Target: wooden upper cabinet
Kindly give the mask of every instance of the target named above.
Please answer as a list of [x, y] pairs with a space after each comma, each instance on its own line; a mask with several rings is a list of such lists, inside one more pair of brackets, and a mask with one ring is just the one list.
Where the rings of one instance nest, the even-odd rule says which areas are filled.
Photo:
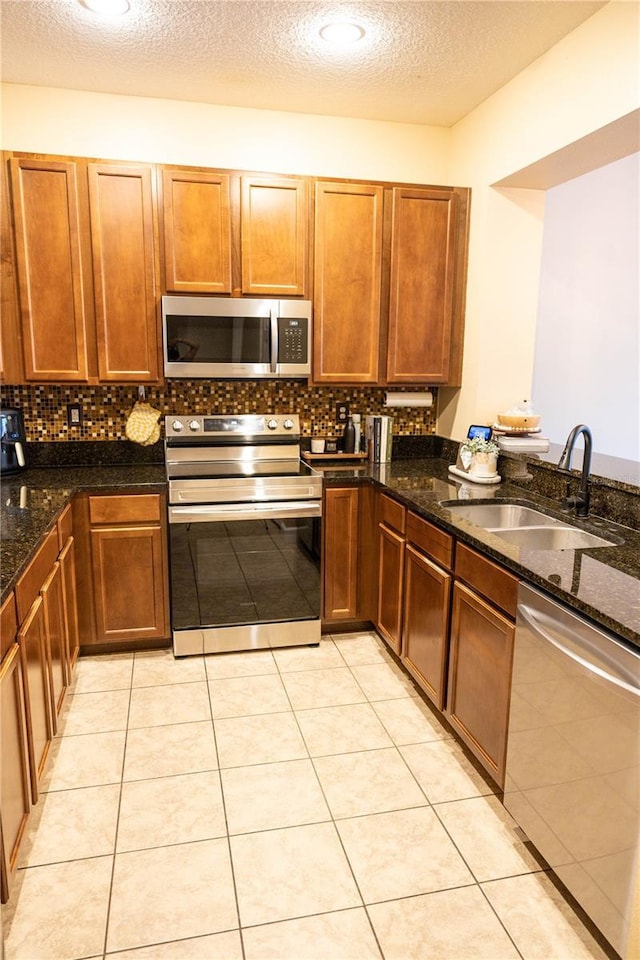
[[165, 287], [168, 292], [185, 293], [230, 294], [232, 289], [231, 256], [231, 232], [229, 175], [219, 173], [162, 169], [162, 196]]
[[387, 362], [387, 383], [450, 383], [450, 366], [453, 331], [458, 209], [458, 195], [453, 191], [404, 188], [393, 189], [390, 293]]
[[153, 191], [151, 166], [90, 163], [88, 168], [99, 380], [104, 381], [157, 381], [159, 368], [159, 329], [156, 304]]
[[25, 376], [27, 381], [87, 381], [88, 375], [85, 310], [80, 239], [77, 167], [75, 162], [14, 158], [9, 160], [15, 233], [15, 251], [18, 279], [21, 330], [23, 343]]
[[263, 178], [244, 175], [241, 179], [241, 253], [242, 293], [269, 296], [307, 296], [308, 284], [309, 189], [307, 180], [296, 178]]
[[376, 384], [379, 379], [380, 322], [383, 220], [383, 187], [363, 184], [317, 182], [316, 189], [314, 274], [314, 360], [313, 379], [315, 383]]

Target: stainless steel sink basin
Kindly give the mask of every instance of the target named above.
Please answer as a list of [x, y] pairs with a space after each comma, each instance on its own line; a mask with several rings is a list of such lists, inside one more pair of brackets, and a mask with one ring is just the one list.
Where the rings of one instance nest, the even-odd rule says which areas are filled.
[[479, 504], [467, 503], [458, 505], [446, 503], [447, 508], [457, 517], [463, 519], [487, 529], [495, 530], [499, 528], [518, 528], [532, 526], [566, 526], [565, 522], [553, 518], [537, 510], [518, 504], [501, 503], [497, 504]]
[[491, 531], [497, 536], [510, 543], [532, 550], [550, 550], [583, 549], [616, 545], [612, 542], [577, 528], [553, 525], [534, 527], [523, 527], [516, 529], [496, 529]]
[[528, 506], [511, 503], [460, 503], [442, 502], [455, 517], [466, 520], [499, 537], [508, 542], [526, 549], [539, 550], [585, 549], [616, 545], [616, 542], [596, 535]]

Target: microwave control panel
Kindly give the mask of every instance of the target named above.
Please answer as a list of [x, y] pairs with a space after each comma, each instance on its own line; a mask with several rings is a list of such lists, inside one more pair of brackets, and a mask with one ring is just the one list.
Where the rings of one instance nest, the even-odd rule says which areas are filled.
[[280, 318], [278, 320], [278, 363], [297, 364], [305, 364], [308, 359], [308, 320], [304, 318]]

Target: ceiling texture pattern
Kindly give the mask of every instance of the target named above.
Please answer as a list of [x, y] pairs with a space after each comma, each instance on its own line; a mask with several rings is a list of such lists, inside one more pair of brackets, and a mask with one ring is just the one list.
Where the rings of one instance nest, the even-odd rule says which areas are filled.
[[[224, 105], [447, 126], [453, 125], [605, 4], [580, 0], [391, 0], [385, 2], [312, 0], [132, 0], [129, 14], [115, 21], [101, 21], [75, 0], [1, 0], [1, 77], [6, 82], [211, 103]], [[366, 29], [364, 40], [346, 50], [330, 52], [318, 34], [322, 24], [338, 18], [358, 22]]]

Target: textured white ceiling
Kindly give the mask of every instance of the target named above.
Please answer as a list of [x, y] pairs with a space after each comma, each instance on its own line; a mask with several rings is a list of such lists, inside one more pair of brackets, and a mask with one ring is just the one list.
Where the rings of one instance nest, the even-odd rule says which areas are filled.
[[[383, 2], [328, 0], [132, 0], [128, 16], [109, 22], [100, 21], [75, 0], [0, 0], [2, 81], [267, 109], [451, 126], [605, 4], [580, 0], [387, 0]], [[365, 39], [345, 52], [329, 52], [319, 37], [319, 27], [338, 16], [357, 21], [367, 29]]]

